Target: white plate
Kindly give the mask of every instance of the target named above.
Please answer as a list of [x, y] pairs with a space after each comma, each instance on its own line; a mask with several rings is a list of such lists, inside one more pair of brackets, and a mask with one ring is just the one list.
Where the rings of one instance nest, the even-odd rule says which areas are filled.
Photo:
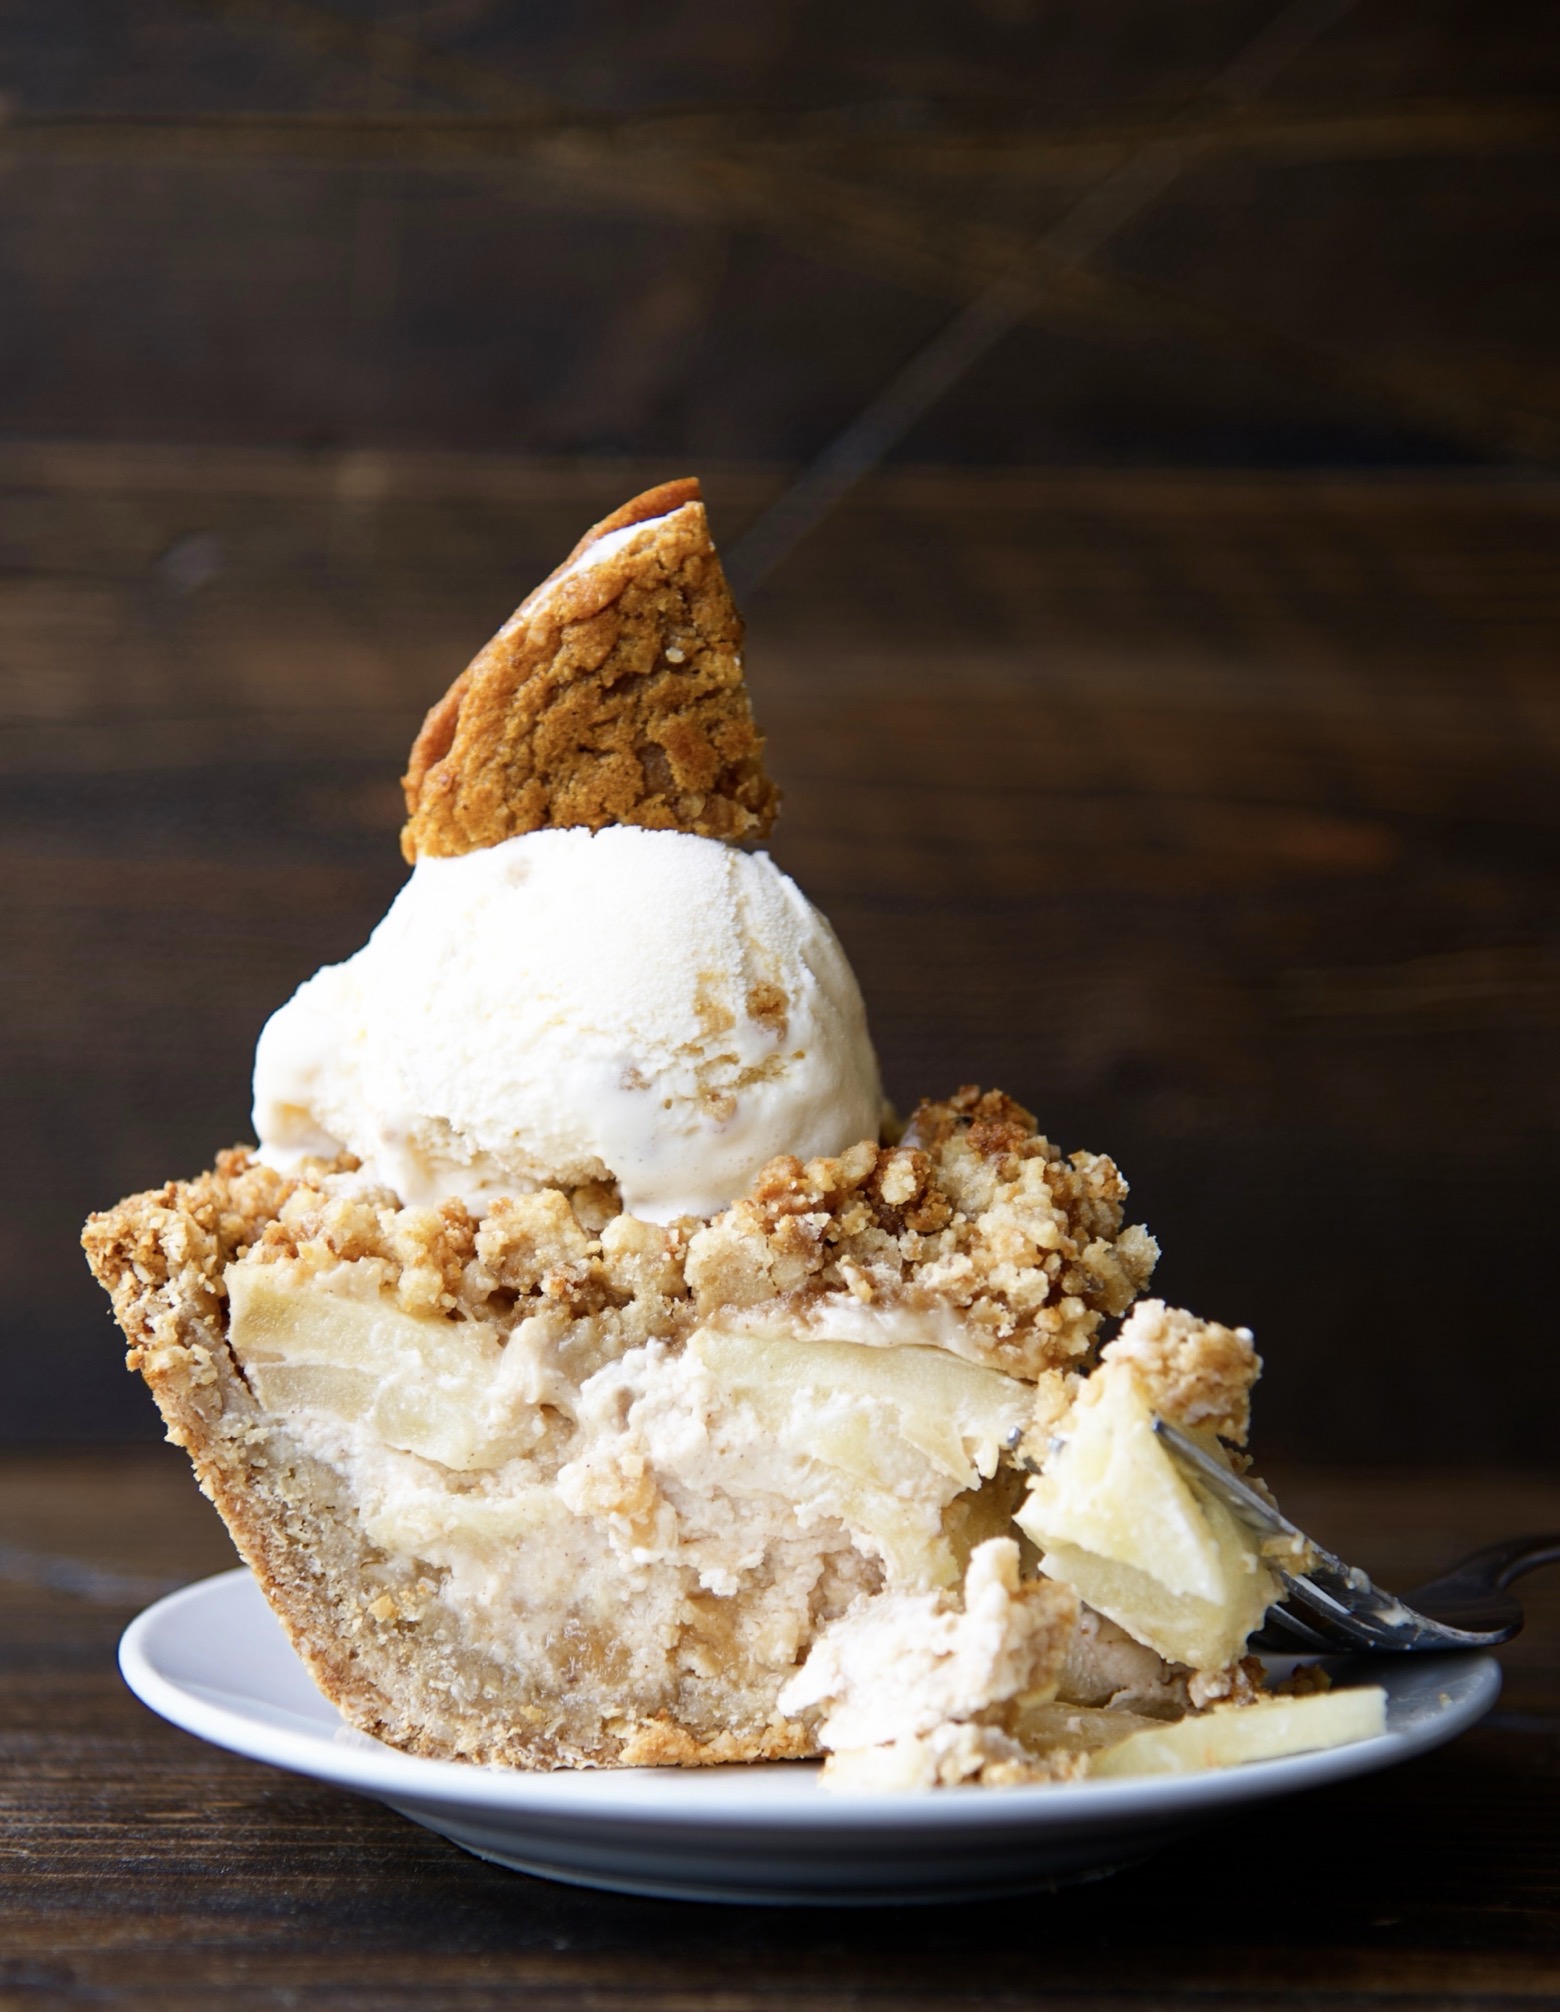
[[802, 1905], [948, 1900], [1001, 1895], [1096, 1876], [1142, 1858], [1224, 1812], [1390, 1766], [1448, 1741], [1488, 1711], [1500, 1690], [1499, 1666], [1487, 1655], [1382, 1659], [1357, 1672], [1388, 1690], [1388, 1733], [1353, 1746], [1197, 1775], [905, 1795], [823, 1793], [815, 1765], [792, 1763], [717, 1768], [523, 1773], [406, 1756], [348, 1727], [316, 1689], [247, 1570], [239, 1569], [183, 1589], [143, 1612], [122, 1637], [119, 1664], [132, 1691], [162, 1717], [218, 1746], [379, 1800], [487, 1860], [569, 1883], [653, 1896]]

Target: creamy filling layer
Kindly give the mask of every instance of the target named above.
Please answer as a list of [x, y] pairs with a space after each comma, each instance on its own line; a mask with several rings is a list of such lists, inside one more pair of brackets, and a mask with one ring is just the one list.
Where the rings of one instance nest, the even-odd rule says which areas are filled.
[[[1089, 1711], [1121, 1689], [1089, 1646], [1116, 1622], [1122, 1647], [1154, 1666], [1131, 1676], [1131, 1706], [1183, 1711], [1164, 1664], [1216, 1672], [1236, 1662], [1279, 1582], [1225, 1509], [1190, 1486], [1162, 1447], [1140, 1365], [1109, 1359], [1077, 1385], [1017, 1516], [1012, 1458], [1035, 1416], [1036, 1387], [960, 1356], [951, 1309], [832, 1301], [803, 1318], [780, 1304], [747, 1308], [674, 1340], [649, 1340], [578, 1376], [567, 1368], [567, 1319], [542, 1312], [506, 1332], [488, 1320], [404, 1311], [378, 1258], [320, 1267], [272, 1257], [229, 1266], [230, 1346], [252, 1389], [300, 1447], [341, 1475], [372, 1545], [430, 1570], [473, 1644], [507, 1668], [536, 1671], [539, 1696], [594, 1673], [603, 1714], [634, 1718], [673, 1702], [686, 1676], [729, 1682], [781, 1711], [832, 1696], [825, 1738], [843, 1751], [883, 1716], [870, 1671], [905, 1671], [904, 1639], [940, 1629], [952, 1644], [927, 1664], [930, 1699], [947, 1687], [978, 1553], [1006, 1622], [1033, 1635], [1042, 1610], [1020, 1589], [1017, 1532], [1037, 1546], [1039, 1569], [1065, 1598], [1045, 1609], [1051, 1684]], [[1003, 1735], [902, 1754], [910, 1774], [943, 1780], [951, 1767], [1013, 1768]], [[1144, 1766], [1170, 1766], [1184, 1749], [1146, 1745]], [[1094, 1753], [1108, 1733], [1062, 1742], [1074, 1756]], [[1141, 1729], [1131, 1708], [1115, 1713], [1121, 1739]], [[895, 1740], [932, 1736], [903, 1714]]]
[[714, 1672], [725, 1658], [785, 1680], [822, 1620], [878, 1587], [921, 1593], [958, 1582], [970, 1544], [992, 1531], [958, 1502], [979, 1496], [1028, 1418], [1032, 1393], [1018, 1381], [927, 1346], [786, 1338], [757, 1326], [700, 1328], [681, 1346], [658, 1342], [630, 1350], [577, 1384], [561, 1371], [539, 1322], [525, 1322], [504, 1342], [487, 1322], [409, 1315], [385, 1299], [376, 1266], [347, 1264], [303, 1277], [272, 1261], [229, 1268], [230, 1346], [254, 1392], [304, 1449], [343, 1476], [371, 1543], [434, 1568], [484, 1646], [507, 1663], [522, 1662], [561, 1627], [584, 1624], [615, 1640], [628, 1689], [657, 1694], [679, 1665]]

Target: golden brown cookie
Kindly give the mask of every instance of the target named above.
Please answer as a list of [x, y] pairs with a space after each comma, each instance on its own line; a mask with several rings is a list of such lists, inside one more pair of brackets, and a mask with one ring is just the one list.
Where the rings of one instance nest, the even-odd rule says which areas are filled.
[[778, 809], [778, 793], [763, 768], [763, 741], [753, 722], [742, 672], [742, 627], [711, 539], [697, 481], [687, 478], [647, 491], [592, 528], [565, 561], [522, 605], [425, 718], [403, 779], [408, 811], [401, 844], [407, 859], [464, 854], [539, 828], [625, 824], [737, 841], [765, 839]]

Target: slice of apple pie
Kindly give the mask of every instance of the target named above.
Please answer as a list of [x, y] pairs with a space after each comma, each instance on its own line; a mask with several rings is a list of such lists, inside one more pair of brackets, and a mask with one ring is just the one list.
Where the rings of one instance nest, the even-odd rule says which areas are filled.
[[409, 883], [362, 952], [312, 978], [266, 1028], [256, 1061], [257, 1148], [92, 1218], [83, 1239], [141, 1373], [316, 1680], [353, 1724], [411, 1752], [522, 1767], [707, 1763], [827, 1754], [839, 1785], [995, 1784], [1328, 1743], [1371, 1726], [1300, 1696], [1253, 1719], [1262, 1680], [1243, 1650], [1278, 1584], [1252, 1539], [1174, 1467], [1151, 1427], [1158, 1413], [1235, 1462], [1258, 1364], [1248, 1336], [1141, 1299], [1157, 1254], [1108, 1158], [1059, 1151], [1011, 1099], [970, 1089], [920, 1107], [903, 1133], [886, 1117], [858, 988], [828, 925], [751, 841], [766, 834], [776, 806], [742, 679], [741, 637], [694, 483], [653, 490], [592, 531], [429, 714], [407, 777]]

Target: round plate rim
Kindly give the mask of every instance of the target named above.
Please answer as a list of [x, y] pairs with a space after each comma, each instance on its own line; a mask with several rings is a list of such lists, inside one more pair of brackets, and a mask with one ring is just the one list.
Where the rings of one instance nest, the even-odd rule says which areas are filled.
[[[889, 1822], [899, 1835], [957, 1833], [965, 1829], [1062, 1829], [1130, 1819], [1192, 1818], [1391, 1767], [1456, 1737], [1489, 1711], [1500, 1691], [1500, 1665], [1487, 1653], [1412, 1659], [1422, 1670], [1434, 1661], [1454, 1664], [1471, 1683], [1427, 1723], [1342, 1747], [1198, 1774], [944, 1791], [929, 1795], [855, 1792], [744, 1809], [726, 1784], [734, 1777], [755, 1781], [756, 1769], [519, 1771], [407, 1755], [387, 1746], [341, 1745], [329, 1731], [293, 1731], [206, 1695], [165, 1672], [158, 1644], [245, 1580], [254, 1603], [270, 1612], [248, 1568], [239, 1567], [169, 1593], [135, 1618], [120, 1639], [119, 1664], [126, 1683], [144, 1705], [179, 1728], [228, 1751], [385, 1801], [511, 1813], [518, 1819], [559, 1819], [654, 1829], [755, 1829], [773, 1833], [827, 1825], [831, 1831], [877, 1832]], [[680, 1781], [724, 1776], [723, 1794], [646, 1803], [642, 1784], [650, 1776]], [[1368, 1674], [1390, 1685], [1392, 1672], [1410, 1658], [1371, 1662]]]

